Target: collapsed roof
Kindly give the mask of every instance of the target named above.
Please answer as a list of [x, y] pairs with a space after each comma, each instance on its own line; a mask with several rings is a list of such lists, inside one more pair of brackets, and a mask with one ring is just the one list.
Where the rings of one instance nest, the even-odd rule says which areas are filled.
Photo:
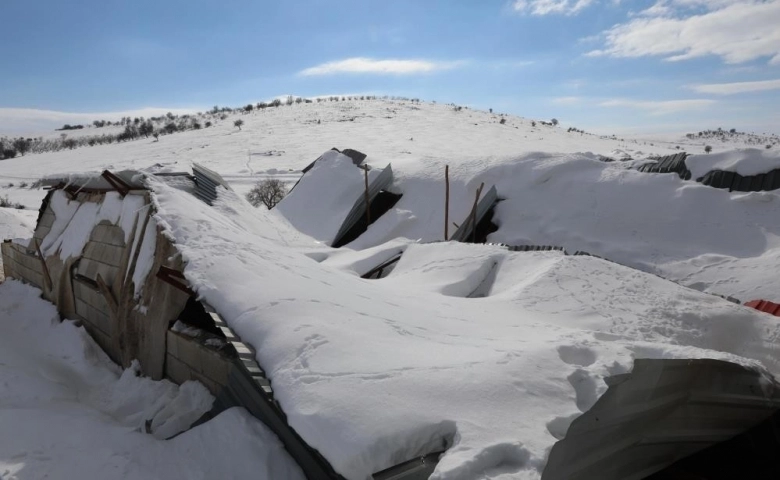
[[[380, 242], [370, 254], [343, 250], [337, 263], [335, 250], [316, 247], [312, 237], [302, 237], [279, 212], [252, 208], [232, 190], [218, 189], [220, 201], [211, 207], [163, 177], [118, 176], [130, 186], [144, 186], [140, 193], [96, 192], [60, 190], [50, 195], [51, 218], [41, 218], [38, 235], [45, 264], [82, 260], [73, 271], [90, 280], [101, 268], [137, 304], [132, 315], [166, 317], [156, 308], [181, 309], [189, 294], [150, 274], [163, 265], [181, 272], [181, 281], [202, 301], [210, 306], [239, 338], [273, 384], [274, 396], [290, 426], [344, 478], [361, 479], [414, 458], [445, 450], [434, 473], [442, 478], [468, 478], [484, 472], [539, 478], [545, 470], [548, 453], [576, 418], [593, 408], [607, 389], [606, 379], [633, 371], [635, 359], [718, 359], [760, 376], [780, 371], [775, 344], [780, 328], [771, 317], [598, 258], [565, 255], [557, 251], [513, 252], [500, 246], [447, 243], [417, 244], [411, 241]], [[335, 162], [314, 166], [338, 177], [343, 163], [348, 180], [364, 188], [366, 173], [334, 155]], [[322, 227], [323, 237], [333, 239], [356, 202], [352, 191], [330, 223]], [[390, 275], [376, 280], [364, 280], [367, 258], [377, 259], [377, 266], [394, 258], [403, 250]], [[128, 260], [106, 267], [99, 266], [110, 254], [88, 242], [111, 244], [123, 242]], [[523, 180], [535, 185], [555, 181], [540, 161], [535, 175]], [[406, 200], [438, 182], [402, 183]], [[399, 226], [406, 220], [426, 232], [430, 225], [398, 214], [379, 220]], [[151, 267], [128, 274], [126, 262], [143, 263], [151, 258]], [[511, 198], [495, 207], [504, 220]], [[468, 198], [454, 206], [461, 213], [470, 211]], [[143, 230], [154, 232], [157, 243], [144, 239]], [[462, 180], [456, 187], [462, 191], [475, 182]], [[549, 163], [554, 169], [565, 163], [554, 157]], [[125, 318], [124, 327], [145, 323]], [[138, 352], [158, 348], [141, 343]], [[41, 261], [29, 254], [21, 262]], [[507, 179], [496, 189], [507, 191]], [[423, 217], [429, 223], [439, 216]]]

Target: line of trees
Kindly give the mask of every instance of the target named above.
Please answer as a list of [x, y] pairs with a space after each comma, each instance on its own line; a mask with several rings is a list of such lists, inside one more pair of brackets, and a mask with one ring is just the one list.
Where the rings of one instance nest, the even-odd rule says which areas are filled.
[[[125, 127], [121, 132], [69, 137], [66, 133], [61, 134], [60, 138], [0, 137], [0, 160], [13, 158], [26, 155], [58, 151], [120, 142], [152, 137], [156, 140], [162, 135], [169, 135], [173, 133], [210, 127], [220, 120], [226, 120], [229, 114], [240, 113], [250, 113], [256, 110], [279, 107], [283, 105], [290, 106], [295, 104], [332, 101], [374, 100], [378, 99], [419, 103], [421, 99], [396, 96], [359, 95], [361, 96], [330, 96], [311, 99], [289, 96], [284, 99], [275, 99], [269, 102], [260, 102], [237, 108], [215, 106], [207, 112], [199, 112], [195, 114], [176, 115], [170, 112], [165, 115], [147, 118], [126, 116], [114, 122], [101, 119], [92, 121], [91, 126], [96, 129], [111, 127]], [[55, 131], [68, 131], [77, 130], [82, 131], [90, 125], [74, 125], [66, 124]], [[239, 124], [233, 123], [239, 130], [244, 121]]]

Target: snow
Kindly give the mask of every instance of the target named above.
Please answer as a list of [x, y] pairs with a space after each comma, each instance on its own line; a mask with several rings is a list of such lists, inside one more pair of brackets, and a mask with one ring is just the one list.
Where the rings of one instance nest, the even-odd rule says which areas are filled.
[[[180, 247], [187, 264], [184, 274], [198, 294], [219, 312], [243, 340], [253, 345], [292, 427], [348, 479], [364, 479], [372, 473], [425, 453], [449, 447], [432, 478], [460, 479], [511, 474], [517, 478], [538, 478], [550, 447], [577, 413], [587, 410], [606, 388], [603, 377], [631, 370], [633, 358], [721, 358], [777, 373], [780, 366], [775, 354], [780, 325], [773, 318], [630, 268], [589, 257], [563, 256], [560, 252], [512, 253], [500, 247], [446, 243], [410, 246], [390, 277], [374, 281], [359, 279], [345, 257], [338, 261], [351, 271], [344, 271], [309, 250], [277, 241], [292, 229], [278, 215], [253, 208], [228, 191], [213, 208], [160, 182], [152, 182], [160, 222]], [[484, 298], [465, 298], [478, 287], [485, 292]], [[495, 289], [483, 285], [495, 274]]]
[[780, 168], [780, 154], [777, 150], [757, 149], [749, 149], [731, 150], [714, 154], [692, 155], [686, 159], [686, 165], [692, 173], [692, 179], [698, 179], [713, 170], [718, 170], [735, 172], [743, 176], [750, 176], [768, 172], [772, 170]]
[[[630, 371], [634, 358], [719, 358], [777, 374], [780, 368], [776, 353], [780, 326], [775, 318], [694, 290], [780, 301], [780, 225], [780, 198], [776, 192], [731, 193], [667, 175], [641, 173], [629, 168], [648, 155], [668, 155], [686, 148], [701, 152], [701, 141], [608, 138], [531, 125], [531, 120], [476, 111], [444, 105], [379, 100], [297, 105], [230, 117], [210, 128], [162, 137], [2, 161], [0, 184], [32, 181], [48, 173], [153, 168], [186, 172], [193, 161], [219, 172], [236, 190], [223, 192], [213, 208], [163, 181], [150, 180], [156, 214], [148, 229], [160, 228], [181, 250], [187, 281], [256, 352], [290, 424], [342, 474], [354, 480], [425, 453], [446, 450], [433, 479], [539, 479], [551, 446], [605, 390], [604, 377]], [[163, 436], [191, 421], [189, 416], [169, 417], [167, 412], [198, 408], [197, 395], [151, 384], [129, 370], [122, 374], [101, 360], [105, 373], [85, 372], [86, 384], [110, 393], [130, 390], [127, 403], [112, 411], [121, 395], [103, 394], [109, 404], [92, 403], [72, 390], [82, 382], [57, 383], [62, 362], [86, 362], [83, 349], [60, 359], [52, 339], [38, 344], [11, 331], [47, 314], [5, 315], [11, 303], [39, 305], [11, 281], [0, 286], [1, 341], [0, 358], [9, 379], [0, 401], [34, 405], [37, 410], [15, 421], [3, 402], [0, 413], [20, 438], [0, 437], [0, 458], [8, 474], [36, 478], [48, 472], [39, 452], [54, 452], [63, 478], [110, 478], [117, 467], [125, 477], [204, 478], [257, 475], [285, 479], [302, 477], [267, 430], [241, 410], [231, 410], [166, 442], [133, 430], [154, 410], [160, 419], [150, 425]], [[372, 166], [392, 165], [399, 202], [345, 249], [327, 247], [363, 187], [363, 172], [339, 155], [316, 165], [276, 210], [253, 209], [240, 196], [259, 180], [271, 177], [294, 183], [305, 166], [331, 146], [362, 150]], [[444, 166], [450, 165], [450, 222], [461, 223], [470, 211], [478, 184], [495, 185], [499, 196], [490, 243], [560, 245], [570, 252], [584, 250], [619, 263], [553, 252], [511, 252], [496, 245], [465, 245], [444, 241]], [[86, 240], [78, 231], [104, 219], [121, 224], [128, 240], [141, 205], [109, 195], [101, 206], [83, 210], [63, 198], [56, 204], [58, 218], [46, 242], [46, 251], [77, 255]], [[688, 157], [690, 170], [731, 169], [744, 174], [774, 167], [777, 157], [724, 141], [713, 154]], [[405, 253], [387, 278], [365, 281], [359, 276], [401, 252]], [[38, 208], [43, 191], [5, 187], [10, 199]], [[138, 270], [141, 279], [153, 243], [144, 238]], [[68, 452], [98, 451], [89, 462], [75, 462]], [[68, 322], [54, 327], [45, 328], [83, 332]], [[602, 163], [602, 155], [637, 159]], [[241, 132], [231, 126], [237, 116], [246, 121]], [[39, 366], [38, 370], [23, 370], [22, 361]]]
[[[355, 166], [351, 158], [338, 152], [330, 150], [324, 153], [301, 179], [299, 184], [277, 205], [276, 210], [300, 231], [329, 245], [333, 242], [344, 220], [356, 202], [365, 193], [365, 171]], [[368, 173], [369, 184], [381, 173], [381, 169], [371, 169]]]
[[[245, 411], [238, 408], [227, 410], [208, 422], [166, 441], [160, 440], [178, 434], [211, 408], [213, 398], [201, 384], [188, 381], [180, 387], [166, 380], [158, 382], [138, 376], [136, 365], [121, 372], [81, 328], [69, 321], [60, 322], [54, 306], [39, 298], [40, 291], [12, 280], [0, 284], [0, 424], [4, 426], [0, 439], [0, 473], [3, 479], [46, 478], [67, 480], [76, 478], [127, 479], [156, 479], [259, 478], [304, 479], [303, 475], [270, 431]], [[147, 422], [152, 434], [146, 434]]]

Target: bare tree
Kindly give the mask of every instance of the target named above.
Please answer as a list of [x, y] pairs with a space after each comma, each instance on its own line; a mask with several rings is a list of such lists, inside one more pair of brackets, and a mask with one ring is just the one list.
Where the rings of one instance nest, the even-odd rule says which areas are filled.
[[258, 207], [263, 204], [270, 210], [283, 199], [287, 192], [284, 182], [278, 179], [267, 179], [257, 183], [246, 196], [247, 199], [253, 206]]

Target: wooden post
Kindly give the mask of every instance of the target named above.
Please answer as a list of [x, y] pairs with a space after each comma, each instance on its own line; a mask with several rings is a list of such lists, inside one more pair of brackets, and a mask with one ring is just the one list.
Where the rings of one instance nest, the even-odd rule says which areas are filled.
[[472, 211], [471, 216], [472, 214], [472, 241], [476, 242], [476, 232], [477, 220], [476, 216], [477, 212], [477, 207], [481, 192], [484, 186], [484, 182], [480, 184], [480, 185], [476, 193]]
[[445, 201], [444, 224], [444, 240], [447, 241], [448, 239], [449, 211], [449, 196], [450, 192], [449, 183], [449, 166], [445, 164]]
[[370, 213], [370, 197], [369, 193], [368, 174], [368, 166], [364, 164], [363, 170], [364, 168], [365, 190], [366, 216], [367, 223], [366, 227], [367, 229], [371, 222]]

